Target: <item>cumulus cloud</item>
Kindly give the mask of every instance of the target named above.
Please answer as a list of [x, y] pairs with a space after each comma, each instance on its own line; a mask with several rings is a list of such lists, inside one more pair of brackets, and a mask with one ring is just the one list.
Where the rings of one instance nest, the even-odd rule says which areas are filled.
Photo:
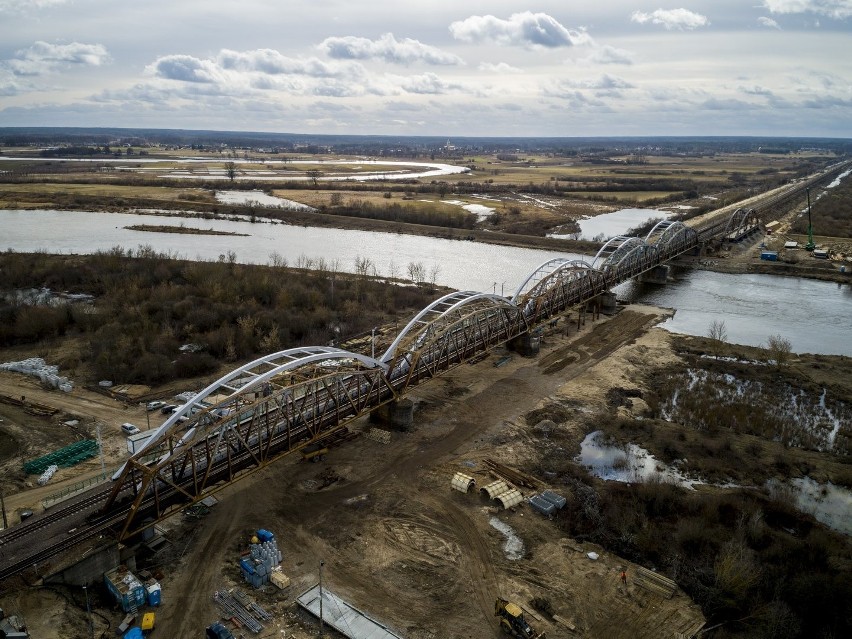
[[607, 74], [603, 74], [597, 78], [578, 80], [563, 80], [560, 84], [564, 87], [579, 89], [607, 90], [631, 88], [635, 86], [620, 78]]
[[518, 73], [522, 70], [504, 62], [496, 63], [497, 64], [484, 62], [479, 65], [478, 69], [482, 71], [497, 73]]
[[763, 0], [763, 6], [772, 13], [783, 14], [813, 13], [835, 19], [845, 19], [852, 16], [852, 0]]
[[199, 59], [189, 55], [175, 54], [160, 57], [149, 67], [158, 77], [185, 82], [210, 83], [216, 82], [219, 78], [218, 70], [212, 61]]
[[400, 85], [406, 92], [417, 94], [441, 94], [448, 93], [461, 88], [459, 85], [448, 83], [433, 73], [426, 73], [421, 75], [413, 76], [403, 79]]
[[443, 51], [436, 47], [431, 46], [414, 39], [406, 38], [402, 40], [397, 40], [392, 33], [386, 33], [377, 40], [352, 36], [326, 38], [318, 47], [330, 57], [337, 59], [379, 59], [389, 63], [406, 64], [421, 62], [433, 65], [459, 65], [464, 63], [458, 56]]
[[631, 15], [631, 21], [641, 24], [648, 23], [662, 25], [668, 30], [674, 29], [689, 30], [709, 25], [710, 23], [707, 17], [684, 8], [680, 8], [671, 10], [659, 9], [649, 13], [636, 10]]
[[[291, 58], [271, 49], [261, 49], [246, 51], [222, 49], [215, 58], [202, 59], [184, 54], [172, 54], [159, 57], [147, 69], [149, 73], [159, 78], [197, 84], [214, 84], [231, 87], [242, 86], [260, 90], [281, 90], [300, 92], [306, 87], [300, 78], [359, 79], [364, 75], [363, 69], [358, 63], [330, 64], [316, 58]], [[348, 92], [329, 84], [330, 88], [322, 90], [322, 94], [342, 95]]]
[[[222, 49], [216, 58], [215, 63], [225, 69], [274, 75], [285, 74], [305, 75], [315, 77], [336, 77], [345, 73], [344, 68], [337, 65], [330, 65], [316, 58], [291, 58], [283, 55], [278, 51], [270, 49], [262, 49], [240, 52], [227, 49]], [[350, 64], [347, 68], [350, 70], [354, 67]]]
[[596, 46], [589, 55], [578, 59], [578, 62], [588, 64], [603, 64], [632, 65], [634, 62], [634, 55], [632, 52], [614, 47], [610, 45], [603, 45], [601, 46]]
[[30, 47], [17, 51], [14, 58], [4, 61], [3, 65], [16, 75], [23, 76], [34, 76], [54, 72], [61, 69], [76, 66], [99, 66], [109, 61], [109, 55], [105, 47], [100, 44], [87, 44], [76, 42], [65, 44], [53, 44], [42, 41], [37, 41]]
[[780, 29], [780, 25], [773, 19], [765, 16], [760, 16], [757, 21], [759, 25], [769, 28]]
[[463, 20], [451, 23], [449, 29], [455, 39], [468, 42], [492, 42], [503, 45], [555, 48], [587, 43], [592, 40], [585, 31], [568, 29], [547, 13], [534, 13], [527, 11], [513, 14], [507, 19], [498, 18], [492, 15], [478, 16], [471, 16]]

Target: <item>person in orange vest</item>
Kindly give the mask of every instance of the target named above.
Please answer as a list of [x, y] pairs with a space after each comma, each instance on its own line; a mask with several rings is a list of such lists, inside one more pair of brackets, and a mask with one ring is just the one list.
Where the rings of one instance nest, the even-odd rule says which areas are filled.
[[626, 586], [627, 580], [626, 570], [625, 572], [624, 568], [621, 572], [620, 577], [622, 583]]

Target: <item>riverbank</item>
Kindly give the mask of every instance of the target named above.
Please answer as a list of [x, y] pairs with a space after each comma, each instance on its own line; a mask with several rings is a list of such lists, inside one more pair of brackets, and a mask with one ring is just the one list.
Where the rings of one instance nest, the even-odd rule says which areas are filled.
[[748, 274], [771, 275], [835, 282], [842, 284], [852, 284], [852, 264], [846, 267], [846, 272], [840, 272], [840, 265], [824, 260], [814, 260], [815, 264], [803, 263], [796, 263], [774, 262], [762, 260], [758, 261], [741, 261], [715, 257], [713, 258], [689, 258], [678, 260], [679, 264], [692, 268], [714, 272], [733, 274]]

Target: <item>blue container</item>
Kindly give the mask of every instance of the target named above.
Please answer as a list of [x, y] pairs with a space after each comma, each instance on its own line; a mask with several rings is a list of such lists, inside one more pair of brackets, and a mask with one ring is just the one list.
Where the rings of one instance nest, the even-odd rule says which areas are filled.
[[134, 626], [124, 635], [124, 639], [143, 639], [143, 633], [140, 627], [136, 627]]
[[245, 559], [240, 559], [240, 566], [243, 571], [248, 574], [252, 574], [255, 572], [253, 568], [249, 562]]
[[556, 510], [556, 505], [538, 495], [531, 496], [528, 501], [533, 508], [542, 514], [549, 516]]
[[260, 542], [265, 542], [270, 541], [274, 539], [274, 534], [271, 532], [264, 529], [259, 529], [257, 532], [257, 536]]
[[548, 490], [546, 490], [541, 493], [541, 497], [547, 501], [551, 502], [557, 509], [561, 509], [565, 506], [567, 502], [566, 498], [558, 494]]
[[151, 606], [159, 606], [161, 602], [161, 588], [156, 589], [148, 591], [148, 604]]

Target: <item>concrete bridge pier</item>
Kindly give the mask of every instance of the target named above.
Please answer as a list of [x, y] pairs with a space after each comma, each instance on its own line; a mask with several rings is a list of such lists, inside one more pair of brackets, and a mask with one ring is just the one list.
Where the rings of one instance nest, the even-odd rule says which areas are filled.
[[656, 284], [667, 284], [671, 268], [667, 265], [659, 265], [651, 269], [640, 274], [638, 278], [640, 282]]
[[616, 294], [610, 291], [600, 294], [600, 313], [609, 316], [614, 315], [617, 311], [617, 298]]
[[370, 412], [370, 422], [379, 423], [389, 426], [394, 430], [401, 431], [408, 431], [411, 427], [413, 423], [414, 404], [409, 398], [401, 398], [379, 406]]
[[528, 357], [534, 357], [540, 352], [541, 338], [541, 330], [535, 330], [518, 336], [508, 342], [508, 348], [513, 351], [518, 353], [523, 356]]

